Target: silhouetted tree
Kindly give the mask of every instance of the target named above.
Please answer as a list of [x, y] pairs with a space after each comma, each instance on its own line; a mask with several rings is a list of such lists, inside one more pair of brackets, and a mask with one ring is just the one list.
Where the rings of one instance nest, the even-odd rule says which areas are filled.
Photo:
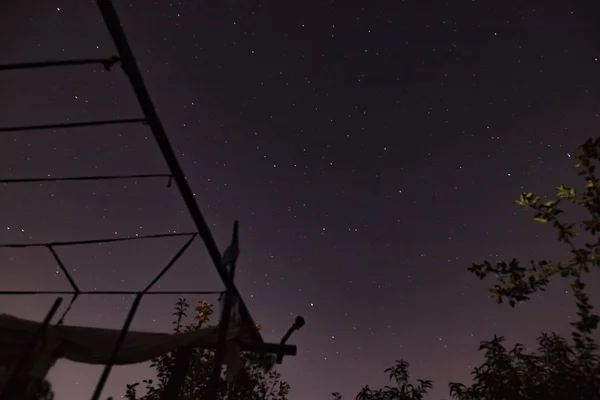
[[[556, 188], [556, 197], [542, 203], [534, 193], [522, 193], [516, 204], [534, 211], [534, 221], [551, 225], [557, 230], [557, 240], [570, 248], [571, 258], [565, 262], [533, 261], [525, 267], [517, 259], [507, 262], [474, 264], [468, 270], [482, 280], [490, 274], [497, 276], [497, 283], [490, 288], [493, 298], [499, 303], [507, 302], [512, 307], [521, 302], [527, 301], [533, 293], [545, 290], [551, 279], [557, 277], [568, 278], [576, 301], [578, 320], [572, 323], [574, 330], [570, 341], [554, 333], [543, 333], [537, 340], [537, 349], [528, 353], [520, 343], [509, 349], [504, 344], [504, 338], [497, 336], [480, 344], [479, 350], [484, 351], [485, 361], [472, 371], [473, 382], [470, 386], [459, 383], [449, 383], [450, 396], [458, 400], [600, 400], [600, 355], [593, 334], [598, 327], [599, 317], [593, 313], [584, 281], [585, 274], [600, 266], [600, 186], [595, 174], [596, 165], [600, 162], [600, 139], [590, 139], [578, 148], [578, 175], [585, 179], [585, 187], [580, 191], [562, 185]], [[420, 400], [431, 386], [431, 381], [420, 381], [419, 386], [413, 387], [408, 384], [407, 362], [399, 361], [391, 379], [398, 385], [373, 391], [366, 385], [357, 396], [356, 400]], [[558, 217], [564, 212], [560, 206], [564, 201], [582, 207], [588, 216], [578, 224], [563, 221]], [[575, 228], [581, 228], [586, 238], [584, 243], [577, 244], [575, 240], [581, 234]], [[333, 400], [341, 400], [340, 394], [336, 392]]]
[[[251, 353], [241, 353], [245, 366], [232, 383], [228, 385], [227, 400], [286, 400], [290, 389], [289, 384], [281, 380], [280, 374], [273, 370], [266, 372], [263, 367], [265, 358]], [[196, 348], [193, 353], [185, 381], [179, 393], [182, 400], [199, 400], [205, 398], [205, 392], [210, 380], [213, 367], [214, 351]], [[165, 354], [152, 361], [151, 367], [157, 370], [157, 381], [149, 379], [141, 381], [145, 384], [145, 394], [138, 398], [137, 389], [139, 382], [127, 385], [125, 397], [130, 400], [159, 400], [161, 395], [168, 383], [176, 357], [172, 354]], [[185, 299], [178, 299], [174, 313], [173, 330], [177, 333], [199, 329], [207, 324], [213, 312], [213, 305], [205, 301], [199, 301], [195, 311], [194, 322], [184, 326], [184, 320], [187, 316], [188, 304]], [[223, 377], [220, 386], [220, 398], [225, 398], [225, 381]]]
[[[503, 337], [496, 337], [491, 341], [481, 343], [480, 350], [485, 350], [485, 363], [473, 371], [474, 382], [470, 387], [455, 383], [450, 384], [451, 395], [458, 400], [483, 400], [510, 399], [521, 400], [600, 399], [600, 354], [592, 333], [598, 328], [599, 317], [592, 312], [593, 308], [585, 291], [584, 276], [593, 269], [600, 267], [600, 185], [595, 173], [596, 166], [600, 161], [600, 138], [588, 140], [578, 148], [578, 174], [587, 182], [581, 191], [561, 185], [556, 188], [556, 196], [543, 203], [534, 193], [522, 193], [515, 203], [534, 212], [533, 219], [539, 223], [550, 224], [557, 232], [557, 240], [570, 248], [571, 258], [565, 262], [532, 261], [525, 267], [517, 259], [507, 262], [474, 264], [469, 270], [482, 280], [492, 273], [497, 277], [497, 283], [490, 288], [492, 295], [498, 303], [508, 302], [512, 308], [519, 302], [527, 301], [533, 293], [545, 290], [552, 278], [560, 277], [569, 279], [571, 288], [576, 301], [578, 320], [571, 323], [574, 329], [571, 342], [553, 333], [540, 335], [537, 351], [527, 354], [519, 343], [509, 351], [503, 346]], [[564, 221], [559, 217], [564, 211], [561, 207], [562, 202], [568, 202], [582, 208], [586, 213], [586, 218], [578, 224]], [[581, 233], [577, 229], [583, 230], [585, 238], [584, 243], [576, 243], [576, 239]]]
[[[403, 360], [397, 360], [394, 365], [384, 371], [389, 377], [391, 384], [376, 390], [371, 389], [369, 385], [363, 387], [356, 397], [356, 400], [422, 400], [432, 386], [432, 381], [417, 379], [417, 385], [409, 384], [410, 376], [408, 371], [409, 363]], [[332, 394], [334, 400], [342, 400], [342, 396], [337, 391]]]

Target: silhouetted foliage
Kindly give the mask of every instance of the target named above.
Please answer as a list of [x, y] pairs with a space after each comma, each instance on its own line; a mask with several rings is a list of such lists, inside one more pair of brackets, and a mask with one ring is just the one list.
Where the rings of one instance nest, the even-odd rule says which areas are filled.
[[[507, 302], [512, 307], [529, 299], [531, 295], [546, 288], [552, 278], [559, 277], [570, 279], [570, 285], [576, 301], [578, 320], [571, 323], [574, 329], [571, 341], [552, 333], [543, 333], [537, 340], [537, 350], [528, 353], [520, 343], [509, 349], [504, 344], [504, 338], [496, 336], [491, 340], [482, 342], [478, 350], [484, 351], [485, 361], [472, 371], [473, 382], [470, 386], [459, 383], [449, 383], [450, 397], [458, 400], [600, 400], [600, 356], [597, 344], [592, 336], [598, 326], [599, 318], [594, 312], [585, 289], [584, 276], [596, 267], [600, 267], [600, 240], [597, 236], [600, 231], [600, 186], [595, 174], [596, 165], [600, 162], [600, 138], [595, 140], [590, 139], [578, 148], [578, 175], [585, 179], [587, 185], [580, 191], [562, 185], [556, 188], [556, 197], [541, 204], [539, 197], [532, 193], [522, 193], [516, 204], [534, 211], [534, 221], [552, 225], [557, 231], [557, 240], [569, 247], [572, 257], [565, 262], [531, 261], [529, 266], [523, 266], [517, 259], [507, 262], [474, 264], [468, 269], [481, 280], [491, 274], [496, 276], [498, 281], [490, 290], [493, 298], [499, 303]], [[362, 400], [421, 400], [432, 382], [426, 381], [415, 388], [408, 384], [407, 362], [399, 361], [402, 368], [394, 377], [399, 389], [387, 387], [373, 391], [366, 385], [356, 398]], [[578, 224], [560, 221], [559, 216], [564, 213], [560, 206], [565, 201], [581, 207], [587, 212], [587, 217]], [[582, 228], [589, 241], [579, 245], [574, 242], [579, 233], [575, 228]], [[334, 400], [341, 400], [339, 393], [333, 393]]]
[[[251, 353], [241, 353], [245, 366], [232, 383], [228, 385], [227, 400], [286, 400], [290, 389], [289, 384], [281, 380], [280, 374], [273, 370], [266, 372], [263, 368], [265, 357]], [[213, 367], [214, 351], [195, 348], [193, 352], [192, 358], [185, 381], [181, 389], [180, 394], [182, 400], [196, 400], [205, 399], [205, 392], [210, 380]], [[131, 400], [159, 400], [161, 395], [167, 384], [171, 375], [171, 369], [175, 361], [174, 354], [165, 354], [152, 361], [151, 367], [157, 370], [157, 380], [143, 380], [145, 394], [138, 397], [137, 390], [140, 382], [127, 385], [125, 398]], [[178, 299], [174, 314], [173, 329], [176, 333], [195, 330], [205, 326], [213, 313], [213, 305], [205, 301], [199, 301], [195, 309], [194, 323], [183, 326], [189, 306], [185, 299]], [[224, 377], [221, 378], [219, 398], [225, 398], [226, 386]]]
[[[409, 363], [403, 360], [397, 360], [394, 365], [384, 371], [389, 377], [391, 384], [376, 390], [371, 389], [369, 385], [363, 387], [356, 397], [356, 400], [422, 400], [432, 386], [432, 381], [417, 379], [417, 386], [410, 383], [410, 376], [408, 371]], [[342, 400], [342, 397], [337, 391], [332, 394], [334, 400]]]
[[[540, 335], [536, 352], [527, 354], [520, 344], [508, 351], [502, 344], [503, 337], [495, 337], [491, 342], [482, 342], [480, 349], [485, 351], [486, 361], [473, 371], [474, 383], [469, 387], [454, 383], [450, 383], [451, 395], [460, 400], [512, 399], [519, 400], [600, 399], [600, 357], [597, 344], [592, 335], [598, 326], [599, 317], [592, 312], [593, 308], [585, 291], [584, 275], [600, 265], [600, 240], [597, 236], [600, 229], [600, 186], [594, 170], [600, 160], [600, 139], [588, 139], [578, 150], [578, 175], [584, 178], [586, 185], [581, 191], [561, 185], [556, 188], [556, 196], [543, 203], [534, 193], [522, 193], [515, 203], [534, 212], [533, 219], [539, 223], [550, 224], [557, 230], [557, 241], [568, 246], [572, 257], [566, 262], [532, 261], [525, 267], [516, 259], [506, 262], [474, 264], [469, 270], [482, 280], [491, 274], [497, 275], [498, 283], [489, 289], [497, 303], [503, 303], [506, 299], [511, 307], [530, 298], [535, 292], [545, 290], [551, 278], [558, 277], [570, 279], [570, 286], [576, 301], [578, 320], [571, 323], [574, 329], [571, 342], [553, 333]], [[578, 224], [563, 221], [558, 217], [565, 212], [560, 206], [565, 201], [581, 207], [586, 211], [587, 217]], [[585, 243], [577, 244], [574, 239], [581, 234], [575, 228], [582, 228], [587, 238]]]
[[[17, 388], [15, 389], [17, 394], [13, 393], [11, 395], [12, 397], [16, 396], [24, 400], [54, 400], [55, 397], [50, 382], [45, 379], [33, 384], [31, 379], [27, 378], [23, 379], [16, 378], [16, 382]], [[3, 392], [10, 376], [8, 373], [0, 374], [0, 393]]]
[[36, 398], [39, 400], [54, 400], [55, 397], [52, 388], [51, 384], [46, 380], [43, 380], [38, 390], [38, 393]]

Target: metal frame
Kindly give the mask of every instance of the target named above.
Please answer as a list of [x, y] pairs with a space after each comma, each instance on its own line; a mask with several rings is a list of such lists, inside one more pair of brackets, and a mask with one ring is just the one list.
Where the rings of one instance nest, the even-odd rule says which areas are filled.
[[[25, 244], [0, 244], [0, 248], [46, 247], [50, 252], [72, 287], [73, 291], [0, 291], [0, 295], [62, 294], [72, 296], [70, 303], [58, 322], [60, 326], [75, 300], [81, 295], [114, 294], [128, 294], [136, 296], [124, 322], [118, 339], [93, 393], [91, 400], [98, 400], [111, 371], [116, 356], [128, 331], [143, 296], [163, 294], [224, 294], [224, 305], [219, 326], [218, 343], [216, 347], [214, 368], [207, 394], [207, 399], [216, 399], [223, 360], [232, 304], [237, 304], [242, 327], [251, 337], [252, 343], [242, 345], [242, 350], [260, 353], [272, 353], [277, 355], [276, 362], [280, 364], [284, 355], [296, 355], [296, 347], [285, 344], [292, 332], [304, 325], [304, 320], [299, 316], [280, 344], [265, 343], [260, 334], [233, 280], [233, 275], [238, 252], [238, 224], [235, 220], [232, 242], [223, 258], [203, 216], [151, 99], [115, 9], [111, 0], [96, 0], [97, 5], [119, 54], [107, 58], [53, 61], [0, 65], [0, 71], [101, 64], [107, 71], [119, 63], [128, 77], [143, 112], [143, 118], [90, 121], [62, 124], [51, 124], [28, 126], [0, 127], [0, 133], [53, 129], [81, 128], [91, 126], [104, 126], [120, 124], [142, 123], [149, 127], [169, 168], [169, 173], [116, 176], [87, 176], [52, 178], [0, 179], [1, 184], [11, 184], [41, 182], [160, 178], [168, 178], [167, 188], [175, 182], [196, 227], [196, 232], [172, 234], [165, 234], [80, 241]], [[188, 240], [143, 291], [82, 291], [71, 276], [55, 249], [59, 247], [177, 236], [187, 236]], [[225, 291], [197, 291], [193, 292], [149, 291], [187, 250], [196, 236], [200, 236], [225, 287]], [[176, 399], [188, 367], [190, 349], [180, 349], [179, 367], [163, 395], [165, 399]], [[49, 323], [63, 299], [59, 298], [55, 302], [43, 323], [42, 331]], [[0, 399], [7, 398], [14, 389], [14, 384], [7, 384], [0, 395]], [[9, 383], [14, 381], [23, 365], [24, 361], [15, 367]], [[228, 261], [224, 259], [231, 248], [236, 255]], [[23, 360], [29, 358], [30, 354], [23, 354]]]

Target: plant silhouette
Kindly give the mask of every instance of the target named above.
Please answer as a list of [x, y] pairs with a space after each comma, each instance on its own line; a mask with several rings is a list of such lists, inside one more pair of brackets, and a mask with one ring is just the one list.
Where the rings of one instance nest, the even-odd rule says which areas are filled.
[[[510, 307], [529, 300], [531, 295], [546, 288], [552, 279], [569, 279], [577, 310], [578, 320], [571, 323], [573, 330], [570, 341], [554, 333], [542, 333], [537, 340], [537, 349], [528, 353], [520, 343], [509, 349], [504, 345], [505, 337], [495, 336], [490, 340], [481, 342], [478, 350], [484, 352], [485, 362], [472, 370], [473, 382], [469, 385], [451, 382], [448, 389], [452, 399], [463, 400], [600, 400], [600, 357], [597, 344], [593, 336], [598, 326], [599, 317], [595, 314], [586, 291], [585, 276], [600, 265], [600, 186], [594, 170], [600, 161], [600, 138], [588, 140], [578, 148], [578, 175], [584, 179], [586, 185], [579, 190], [561, 185], [557, 187], [555, 197], [544, 202], [533, 193], [523, 192], [515, 203], [533, 212], [534, 221], [552, 226], [557, 232], [557, 241], [569, 248], [571, 256], [566, 262], [532, 261], [525, 267], [517, 259], [507, 262], [473, 264], [468, 270], [482, 280], [491, 275], [497, 276], [497, 282], [489, 290], [498, 304], [508, 303]], [[421, 400], [432, 386], [431, 381], [420, 381], [416, 387], [408, 383], [408, 363], [402, 360], [386, 371], [394, 385], [375, 390], [366, 385], [356, 396], [356, 400]], [[565, 211], [560, 207], [565, 201], [585, 210], [586, 217], [578, 223], [566, 222], [559, 217]], [[332, 394], [335, 400], [343, 400], [338, 392]], [[582, 238], [583, 243], [577, 243], [575, 238]]]
[[[281, 380], [280, 374], [274, 370], [267, 372], [263, 368], [265, 360], [262, 356], [251, 353], [241, 353], [244, 364], [243, 369], [231, 384], [227, 385], [223, 375], [221, 379], [219, 391], [219, 398], [225, 398], [225, 394], [228, 400], [286, 400], [290, 389], [289, 384]], [[214, 351], [205, 349], [195, 348], [192, 353], [189, 369], [179, 393], [180, 399], [191, 400], [200, 400], [205, 398], [206, 390], [209, 384], [213, 367]], [[159, 400], [170, 379], [175, 361], [175, 356], [171, 354], [165, 354], [152, 361], [151, 365], [156, 371], [157, 377], [156, 381], [149, 379], [143, 381], [145, 392], [142, 396], [138, 393], [139, 382], [127, 385], [125, 398], [131, 400]], [[173, 326], [174, 332], [178, 333], [202, 328], [208, 323], [213, 312], [213, 305], [206, 301], [199, 301], [194, 310], [194, 322], [184, 325], [184, 321], [190, 307], [185, 299], [179, 298], [175, 307]]]

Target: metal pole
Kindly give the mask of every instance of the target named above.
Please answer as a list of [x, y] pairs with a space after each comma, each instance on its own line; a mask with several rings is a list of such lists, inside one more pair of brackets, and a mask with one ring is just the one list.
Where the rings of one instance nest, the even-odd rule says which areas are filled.
[[227, 342], [227, 338], [229, 330], [229, 324], [231, 315], [232, 301], [232, 295], [228, 292], [225, 293], [224, 305], [220, 323], [219, 322], [218, 341], [217, 348], [215, 352], [215, 356], [211, 378], [207, 387], [206, 400], [217, 400], [218, 397], [223, 361], [224, 363]]
[[187, 207], [217, 271], [228, 291], [237, 298], [241, 317], [246, 323], [249, 333], [258, 342], [263, 342], [262, 338], [255, 329], [255, 325], [244, 302], [241, 298], [226, 269], [221, 263], [221, 254], [197, 203], [193, 192], [177, 159], [176, 155], [148, 92], [136, 60], [125, 34], [113, 4], [110, 0], [96, 0], [104, 20], [119, 54], [123, 70], [128, 76], [134, 91], [151, 130], [179, 189], [182, 197]]
[[181, 389], [187, 375], [193, 352], [193, 346], [186, 346], [177, 349], [175, 352], [175, 361], [170, 374], [169, 379], [164, 390], [160, 396], [160, 400], [178, 400]]
[[[233, 293], [228, 290], [224, 295], [224, 300], [223, 308], [219, 325], [218, 338], [218, 342], [216, 351], [211, 379], [207, 388], [206, 398], [209, 400], [217, 400], [219, 392], [219, 388], [222, 370], [222, 366], [225, 358], [228, 334], [232, 308], [234, 303], [237, 299]], [[228, 273], [231, 280], [233, 281], [235, 273], [236, 261], [239, 254], [239, 224], [237, 220], [234, 223], [232, 240], [223, 257], [222, 262], [228, 264]]]
[[141, 300], [143, 295], [140, 292], [136, 297], [128, 314], [112, 352], [93, 393], [91, 400], [99, 400], [101, 394], [115, 361], [117, 355], [123, 343]]

